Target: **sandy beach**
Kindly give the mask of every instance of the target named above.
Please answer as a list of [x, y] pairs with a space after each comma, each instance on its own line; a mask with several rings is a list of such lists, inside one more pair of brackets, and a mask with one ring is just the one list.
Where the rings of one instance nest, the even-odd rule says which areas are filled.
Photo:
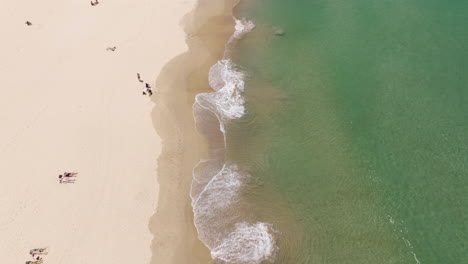
[[[0, 31], [2, 35], [2, 48], [0, 52], [0, 84], [2, 95], [0, 99], [0, 175], [0, 253], [4, 263], [23, 263], [31, 258], [28, 253], [31, 248], [49, 247], [49, 254], [44, 257], [44, 263], [90, 264], [117, 263], [148, 263], [151, 258], [151, 242], [154, 237], [147, 226], [157, 207], [158, 199], [157, 158], [161, 150], [161, 141], [155, 130], [151, 116], [155, 99], [160, 93], [155, 81], [161, 69], [170, 59], [186, 50], [185, 34], [180, 25], [181, 18], [193, 8], [195, 1], [139, 0], [101, 1], [99, 5], [91, 6], [89, 1], [70, 1], [46, 0], [42, 1], [3, 2], [0, 12]], [[59, 184], [57, 176], [66, 171], [78, 172], [75, 184]], [[141, 95], [144, 84], [137, 81], [137, 73], [156, 90], [152, 98]], [[115, 52], [105, 49], [116, 46]], [[30, 21], [33, 25], [27, 26], [25, 21]]]

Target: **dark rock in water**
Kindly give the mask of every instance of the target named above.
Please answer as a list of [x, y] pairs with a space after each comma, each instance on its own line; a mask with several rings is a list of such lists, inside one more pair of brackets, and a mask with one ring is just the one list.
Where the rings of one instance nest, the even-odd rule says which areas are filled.
[[284, 36], [285, 35], [285, 31], [282, 29], [276, 29], [274, 32], [275, 35], [278, 36]]

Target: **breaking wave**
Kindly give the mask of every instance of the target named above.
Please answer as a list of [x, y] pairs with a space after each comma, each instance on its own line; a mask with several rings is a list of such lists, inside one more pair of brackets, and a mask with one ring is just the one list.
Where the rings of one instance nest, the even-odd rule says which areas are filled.
[[209, 69], [209, 85], [215, 92], [197, 94], [193, 108], [194, 117], [197, 128], [209, 141], [209, 159], [200, 161], [194, 169], [191, 191], [192, 204], [195, 224], [201, 241], [210, 249], [212, 258], [221, 263], [238, 264], [258, 264], [264, 261], [272, 261], [277, 250], [275, 239], [276, 232], [271, 224], [256, 221], [252, 219], [247, 219], [247, 208], [241, 194], [244, 187], [251, 176], [247, 173], [242, 171], [236, 164], [225, 160], [225, 124], [231, 120], [241, 118], [245, 113], [245, 99], [242, 94], [244, 90], [246, 73], [230, 59], [230, 51], [236, 42], [255, 27], [254, 23], [246, 19], [235, 19], [236, 24], [234, 33], [226, 45], [224, 57]]
[[243, 222], [236, 224], [235, 230], [217, 247], [212, 250], [212, 256], [229, 263], [237, 263], [242, 264], [255, 263], [259, 263], [264, 260], [268, 260], [273, 261], [273, 253], [276, 249], [274, 243], [274, 239], [273, 235], [274, 231], [269, 224], [262, 223], [248, 224]]
[[224, 59], [219, 61], [209, 69], [209, 85], [217, 92], [211, 93], [204, 93], [196, 95], [196, 102], [202, 106], [216, 113], [221, 119], [225, 121], [242, 117], [245, 113], [244, 100], [242, 93], [244, 90], [244, 80], [245, 74], [229, 59]]

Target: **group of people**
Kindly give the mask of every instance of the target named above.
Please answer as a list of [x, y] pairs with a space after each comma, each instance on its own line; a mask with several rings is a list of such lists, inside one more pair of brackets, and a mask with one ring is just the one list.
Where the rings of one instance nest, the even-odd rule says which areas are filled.
[[61, 173], [58, 177], [59, 179], [59, 183], [62, 184], [74, 183], [76, 179], [78, 173], [74, 172], [64, 172], [63, 176]]
[[91, 5], [94, 6], [99, 4], [98, 0], [94, 1], [96, 2], [91, 1]]
[[38, 248], [34, 249], [31, 249], [29, 252], [33, 259], [32, 261], [26, 261], [26, 263], [24, 264], [42, 264], [43, 262], [42, 255], [47, 255], [48, 253], [47, 248]]
[[[145, 95], [151, 96], [153, 94], [151, 86], [147, 83], [145, 83], [145, 88], [144, 86], [142, 94]], [[138, 73], [137, 72], [137, 77], [139, 82], [144, 82], [141, 78], [140, 74]]]

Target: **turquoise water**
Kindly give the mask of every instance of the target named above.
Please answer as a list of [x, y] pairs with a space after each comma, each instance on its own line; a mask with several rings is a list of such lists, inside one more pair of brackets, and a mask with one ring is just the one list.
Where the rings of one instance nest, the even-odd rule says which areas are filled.
[[[249, 73], [244, 93], [247, 112], [245, 116], [227, 125], [227, 157], [246, 169], [252, 177], [249, 187], [243, 194], [252, 206], [255, 219], [273, 224], [277, 230], [278, 248], [275, 263], [390, 263], [453, 264], [468, 263], [468, 2], [459, 0], [446, 1], [422, 0], [403, 1], [337, 0], [298, 1], [258, 0], [242, 2], [236, 13], [253, 21], [257, 27], [239, 43], [234, 54], [234, 61]], [[286, 33], [282, 36], [273, 34], [279, 27]]]

